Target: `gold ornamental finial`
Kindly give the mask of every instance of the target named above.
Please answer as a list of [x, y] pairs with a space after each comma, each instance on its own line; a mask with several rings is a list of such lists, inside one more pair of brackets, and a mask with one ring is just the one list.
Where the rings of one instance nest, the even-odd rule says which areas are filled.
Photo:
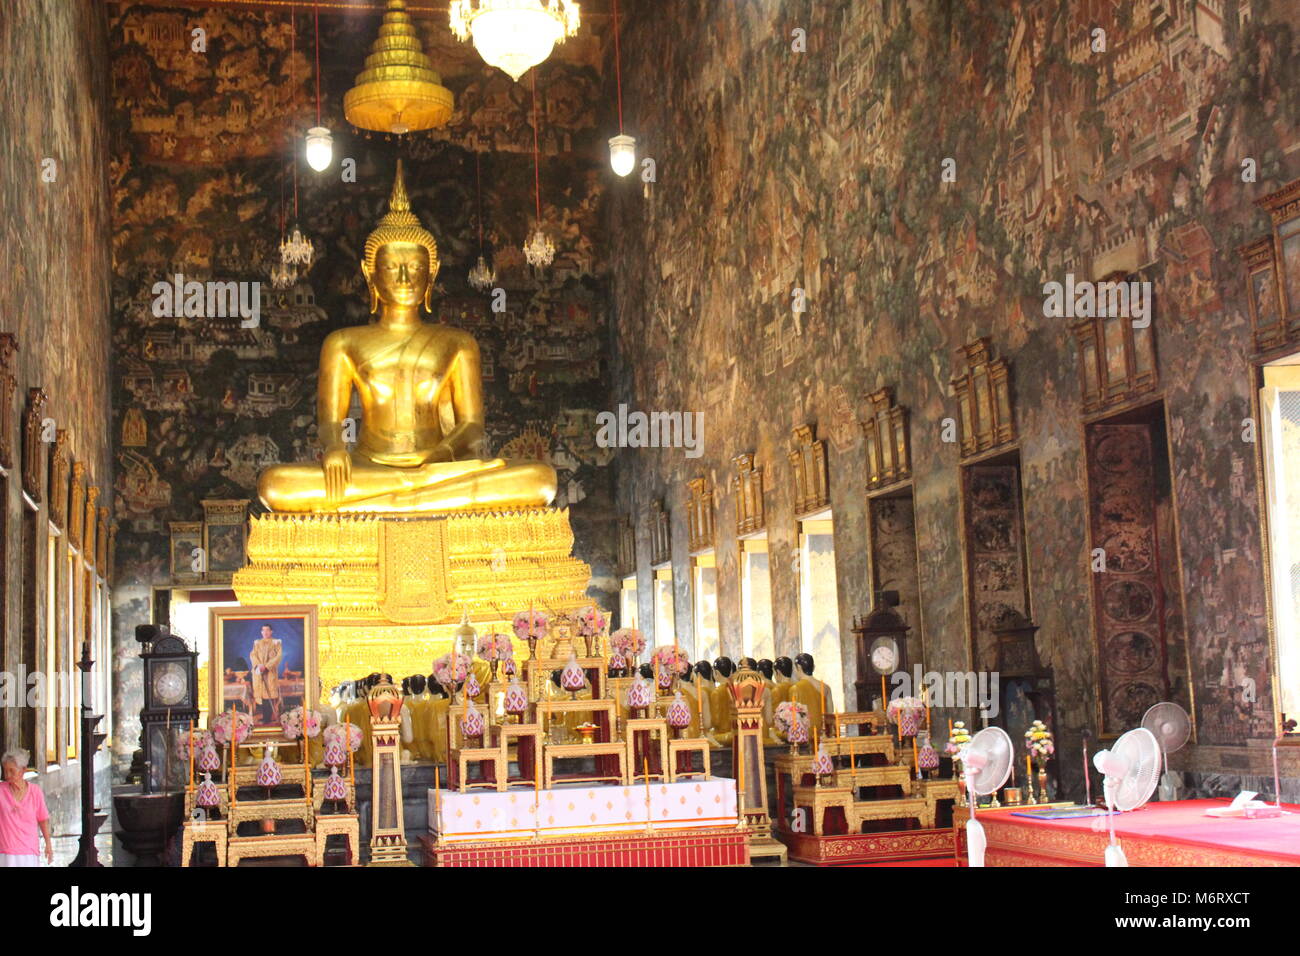
[[441, 79], [425, 52], [415, 27], [406, 11], [404, 0], [388, 0], [387, 10], [362, 72], [357, 75], [354, 87], [344, 95], [345, 118], [356, 127], [386, 133], [404, 133], [435, 128], [443, 125], [450, 119], [453, 109], [453, 94], [441, 84]]
[[368, 276], [374, 269], [375, 257], [379, 248], [391, 242], [412, 242], [423, 246], [429, 254], [430, 284], [437, 275], [440, 265], [435, 237], [422, 226], [417, 216], [412, 212], [404, 181], [402, 161], [398, 158], [395, 178], [389, 201], [389, 210], [382, 218], [378, 227], [367, 237], [364, 248], [363, 267]]

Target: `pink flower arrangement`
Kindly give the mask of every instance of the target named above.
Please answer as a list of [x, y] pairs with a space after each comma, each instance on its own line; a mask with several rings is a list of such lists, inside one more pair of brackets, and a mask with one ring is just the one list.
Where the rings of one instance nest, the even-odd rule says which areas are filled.
[[443, 687], [448, 688], [464, 681], [470, 672], [470, 659], [465, 655], [453, 651], [433, 661], [433, 672], [435, 677]]
[[[800, 703], [792, 701], [783, 701], [778, 704], [774, 713], [774, 722], [776, 729], [794, 742], [802, 742], [808, 740], [809, 713], [807, 707]], [[799, 737], [798, 741], [794, 741], [795, 735]]]
[[686, 656], [678, 647], [671, 645], [665, 645], [655, 649], [652, 656], [652, 662], [657, 662], [661, 675], [666, 673], [672, 676], [679, 676], [685, 668], [689, 667], [689, 662]]
[[345, 748], [354, 753], [360, 748], [363, 738], [362, 729], [356, 724], [345, 723], [332, 725], [324, 729], [324, 741], [327, 747], [333, 745]]
[[586, 638], [603, 632], [608, 624], [608, 619], [599, 607], [589, 606], [581, 609], [577, 615], [578, 632], [580, 636]]
[[[303, 708], [299, 706], [281, 714], [280, 721], [283, 732], [288, 739], [295, 740], [301, 738], [304, 732], [303, 719]], [[313, 739], [320, 734], [323, 724], [323, 718], [319, 712], [308, 709], [306, 719], [306, 736]]]
[[646, 639], [640, 630], [633, 628], [621, 628], [613, 632], [610, 638], [611, 647], [626, 659], [635, 660], [646, 647]]
[[[213, 739], [223, 746], [231, 742], [232, 734], [232, 723], [231, 712], [224, 711], [211, 720], [211, 730]], [[234, 743], [238, 744], [243, 742], [249, 735], [253, 726], [253, 719], [250, 715], [240, 712], [234, 712], [234, 724], [233, 731]]]
[[886, 710], [887, 718], [892, 722], [898, 725], [902, 736], [915, 736], [920, 728], [921, 720], [925, 712], [925, 704], [920, 698], [912, 697], [901, 697], [889, 701]]
[[1028, 751], [1037, 762], [1041, 763], [1054, 754], [1054, 742], [1051, 732], [1041, 720], [1034, 720], [1030, 728], [1025, 732], [1026, 746]]
[[179, 759], [187, 760], [191, 754], [191, 735], [194, 754], [199, 755], [206, 749], [211, 747], [213, 743], [213, 737], [210, 731], [196, 728], [191, 734], [188, 730], [183, 731], [177, 739], [176, 744], [176, 752]]
[[521, 640], [540, 639], [544, 637], [547, 631], [548, 619], [546, 615], [538, 610], [519, 611], [513, 618], [513, 629], [516, 636]]
[[513, 658], [513, 645], [508, 635], [494, 632], [480, 638], [477, 647], [478, 656], [485, 661], [498, 661]]

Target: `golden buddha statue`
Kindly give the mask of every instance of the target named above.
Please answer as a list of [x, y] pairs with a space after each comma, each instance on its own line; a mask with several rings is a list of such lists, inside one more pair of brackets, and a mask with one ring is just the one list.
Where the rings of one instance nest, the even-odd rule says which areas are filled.
[[804, 705], [808, 710], [811, 727], [819, 733], [825, 733], [824, 717], [835, 712], [833, 696], [830, 686], [813, 676], [814, 660], [811, 654], [801, 653], [794, 658], [794, 681], [790, 687], [788, 699]]
[[[371, 314], [378, 312], [377, 322], [333, 331], [322, 345], [318, 387], [318, 432], [323, 451], [321, 463], [278, 464], [263, 471], [257, 488], [262, 502], [271, 511], [307, 513], [387, 512], [432, 513], [545, 506], [553, 501], [557, 482], [554, 470], [544, 463], [479, 458], [485, 432], [479, 348], [471, 334], [420, 319], [421, 303], [427, 310], [439, 265], [436, 241], [411, 212], [399, 161], [387, 214], [366, 240], [361, 267], [369, 289]], [[345, 424], [353, 390], [359, 395], [363, 418], [355, 446], [350, 452], [345, 441]]]
[[730, 747], [735, 737], [736, 713], [730, 687], [730, 679], [736, 670], [734, 662], [728, 657], [722, 655], [713, 662], [713, 672], [717, 682], [710, 695], [712, 730], [710, 739], [714, 744], [723, 748]]

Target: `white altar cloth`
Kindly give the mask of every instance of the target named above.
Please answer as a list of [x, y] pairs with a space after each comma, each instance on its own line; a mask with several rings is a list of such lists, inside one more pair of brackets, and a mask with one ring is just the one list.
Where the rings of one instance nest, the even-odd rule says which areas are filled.
[[649, 818], [655, 831], [715, 827], [737, 821], [737, 795], [735, 781], [726, 777], [702, 780], [622, 786], [573, 784], [537, 791], [523, 789], [501, 792], [481, 790], [465, 792], [428, 790], [429, 830], [449, 842], [497, 838], [555, 837], [606, 832], [644, 832]]

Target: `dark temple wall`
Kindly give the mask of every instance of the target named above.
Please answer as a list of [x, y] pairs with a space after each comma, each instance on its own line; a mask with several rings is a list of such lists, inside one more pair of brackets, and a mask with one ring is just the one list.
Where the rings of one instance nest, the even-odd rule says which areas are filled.
[[[70, 457], [85, 466], [86, 484], [106, 490], [112, 479], [109, 397], [110, 234], [108, 53], [105, 10], [92, 0], [14, 0], [0, 6], [0, 269], [0, 331], [15, 336], [18, 351], [12, 363], [15, 389], [12, 406], [3, 409], [14, 430], [13, 466], [4, 484], [3, 669], [13, 676], [45, 669], [48, 505], [56, 494], [68, 499], [69, 487], [49, 488], [45, 470], [49, 444], [39, 451], [41, 506], [30, 518], [22, 497], [21, 419], [30, 388], [43, 388], [48, 397], [43, 416], [68, 433]], [[50, 805], [52, 829], [56, 836], [79, 833], [79, 767], [60, 760], [39, 779]], [[43, 711], [36, 715], [34, 740], [24, 729], [20, 707], [4, 707], [5, 747], [20, 745], [32, 751], [32, 769], [46, 767]], [[56, 864], [65, 865], [76, 850], [76, 839], [56, 839]], [[35, 554], [23, 552], [23, 520], [34, 522]], [[60, 568], [67, 566], [65, 538], [55, 543]], [[23, 603], [35, 594], [35, 616], [24, 620]], [[55, 624], [60, 646], [67, 647], [66, 620]], [[28, 631], [35, 625], [36, 660], [31, 659]], [[101, 805], [106, 802], [108, 775], [101, 774]], [[57, 667], [70, 665], [61, 652]]]
[[[723, 651], [740, 649], [732, 456], [751, 451], [765, 468], [778, 652], [798, 649], [798, 602], [790, 553], [797, 543], [787, 454], [792, 427], [811, 422], [828, 442], [845, 683], [854, 680], [851, 619], [870, 609], [862, 429], [866, 393], [887, 384], [910, 411], [925, 667], [941, 671], [971, 668], [965, 608], [957, 446], [941, 441], [941, 421], [958, 413], [950, 380], [961, 369], [959, 348], [981, 334], [1010, 362], [1023, 491], [1030, 603], [1041, 657], [1054, 668], [1067, 774], [1077, 774], [1079, 728], [1095, 725], [1097, 664], [1088, 560], [1088, 517], [1078, 350], [1066, 320], [1043, 317], [1043, 282], [1140, 269], [1154, 284], [1159, 390], [1167, 414], [1181, 599], [1191, 672], [1172, 676], [1190, 688], [1201, 755], [1271, 736], [1274, 721], [1254, 445], [1241, 442], [1241, 421], [1252, 414], [1251, 328], [1237, 246], [1270, 231], [1269, 219], [1252, 201], [1300, 176], [1297, 2], [1097, 3], [789, 2], [675, 0], [634, 8], [622, 40], [626, 124], [658, 166], [651, 198], [634, 182], [611, 192], [615, 399], [645, 410], [699, 410], [706, 415], [704, 456], [691, 462], [678, 450], [622, 450], [617, 460], [619, 509], [637, 516], [642, 620], [651, 618], [647, 507], [663, 495], [672, 513], [679, 634], [691, 626], [686, 569], [685, 481], [708, 473], [716, 488]], [[796, 286], [807, 291], [808, 311], [795, 324], [790, 299]], [[1255, 158], [1259, 180], [1242, 183], [1241, 161]], [[1094, 27], [1106, 30], [1106, 53], [1089, 49]], [[943, 159], [955, 159], [955, 182], [941, 183]], [[792, 50], [795, 29], [806, 31], [806, 53]]]
[[[557, 505], [571, 505], [577, 555], [593, 565], [595, 595], [612, 587], [612, 472], [609, 452], [594, 445], [594, 416], [608, 405], [603, 220], [598, 212], [609, 173], [596, 111], [600, 109], [602, 30], [590, 27], [558, 49], [537, 75], [542, 219], [557, 248], [555, 263], [535, 277], [520, 251], [535, 216], [531, 76], [516, 84], [450, 35], [444, 17], [416, 20], [431, 58], [457, 103], [447, 127], [396, 140], [357, 133], [342, 118], [342, 102], [375, 37], [380, 18], [321, 11], [322, 119], [335, 134], [334, 164], [317, 174], [302, 159], [302, 132], [316, 123], [312, 17], [300, 9], [293, 38], [289, 11], [202, 10], [126, 3], [112, 7], [114, 264], [114, 442], [119, 470], [112, 500], [118, 520], [118, 643], [124, 656], [135, 652], [130, 628], [149, 618], [149, 588], [170, 581], [168, 523], [201, 520], [204, 498], [255, 498], [256, 476], [267, 464], [316, 459], [315, 391], [320, 344], [332, 329], [368, 322], [368, 297], [359, 262], [365, 238], [385, 212], [397, 156], [402, 156], [413, 209], [436, 238], [442, 262], [432, 308], [438, 320], [473, 331], [483, 354], [489, 451], [500, 456], [549, 460], [561, 476]], [[240, 330], [237, 323], [153, 316], [151, 286], [179, 272], [188, 279], [261, 281], [269, 299], [258, 329]], [[289, 129], [297, 130], [297, 219], [318, 254], [305, 282], [283, 294], [270, 289], [269, 270], [278, 254], [282, 210], [289, 230], [296, 219]], [[488, 296], [470, 289], [465, 277], [479, 254], [476, 155], [481, 164], [483, 243], [507, 297], [505, 314], [492, 313]], [[122, 673], [117, 704], [124, 726], [135, 726], [140, 697], [139, 668], [130, 663]], [[356, 182], [342, 181], [342, 159], [355, 159]], [[207, 52], [192, 50], [193, 29], [206, 30]]]

